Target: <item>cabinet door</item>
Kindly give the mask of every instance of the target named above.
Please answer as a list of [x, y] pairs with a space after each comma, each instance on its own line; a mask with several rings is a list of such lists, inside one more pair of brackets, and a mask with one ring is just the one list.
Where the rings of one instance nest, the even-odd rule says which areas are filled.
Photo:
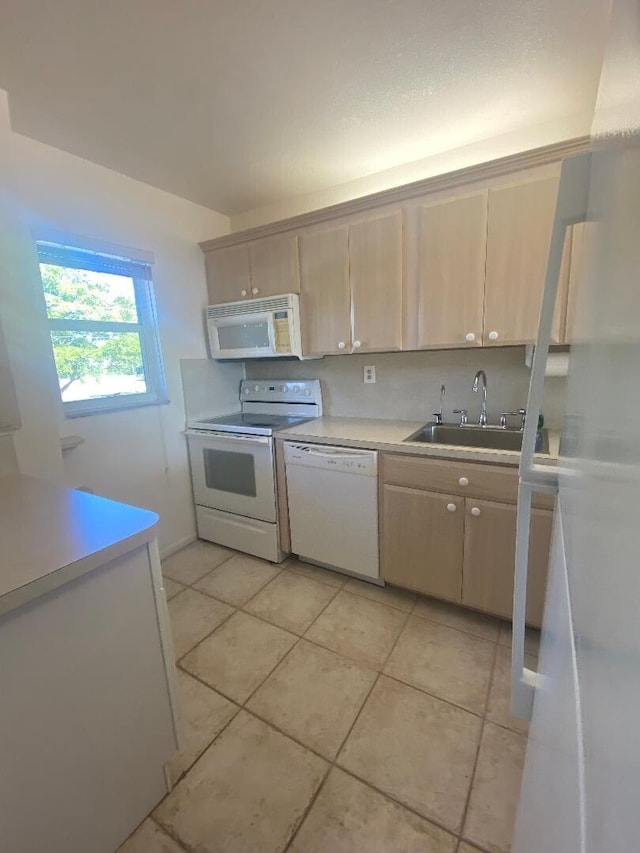
[[457, 496], [450, 496], [412, 489], [401, 486], [384, 485], [383, 490], [383, 516], [381, 552], [383, 578], [391, 583], [426, 594], [456, 602], [461, 600], [463, 545], [464, 499]]
[[297, 235], [286, 234], [265, 238], [249, 244], [251, 279], [251, 294], [252, 298], [300, 292]]
[[348, 239], [348, 229], [346, 225], [338, 228], [313, 232], [301, 235], [299, 239], [300, 255], [302, 349], [304, 355], [317, 355], [347, 353], [351, 350]]
[[402, 212], [398, 210], [378, 217], [349, 225], [349, 253], [353, 324], [352, 334], [354, 352], [371, 352], [401, 350], [402, 343]]
[[[465, 605], [511, 619], [512, 613], [513, 581], [515, 557], [516, 509], [514, 505], [466, 499], [465, 508], [464, 559], [462, 586], [462, 601]], [[551, 535], [553, 512], [548, 510], [533, 509], [531, 522], [527, 603], [527, 622], [539, 628], [542, 620]]]
[[[509, 345], [536, 342], [540, 308], [546, 273], [551, 232], [554, 218], [558, 179], [553, 177], [489, 191], [484, 329], [483, 344], [492, 346]], [[558, 343], [562, 340], [562, 313], [557, 311], [551, 341]]]
[[211, 304], [239, 301], [250, 297], [249, 251], [246, 245], [241, 245], [205, 252], [205, 264], [209, 299]]
[[444, 201], [435, 205], [421, 205], [418, 211], [418, 347], [447, 347], [480, 346], [482, 342], [486, 243], [487, 191], [466, 197]]

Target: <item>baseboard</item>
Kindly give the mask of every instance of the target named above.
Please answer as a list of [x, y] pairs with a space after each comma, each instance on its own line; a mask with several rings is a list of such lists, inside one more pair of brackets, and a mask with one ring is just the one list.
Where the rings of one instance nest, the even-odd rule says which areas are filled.
[[184, 537], [176, 542], [172, 543], [164, 548], [160, 550], [160, 558], [163, 560], [190, 544], [196, 541], [198, 536], [194, 533]]

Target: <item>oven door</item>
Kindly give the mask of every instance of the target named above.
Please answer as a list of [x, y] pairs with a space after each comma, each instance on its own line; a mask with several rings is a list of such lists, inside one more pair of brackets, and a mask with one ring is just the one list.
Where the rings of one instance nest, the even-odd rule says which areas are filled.
[[269, 522], [276, 522], [276, 507], [273, 450], [273, 440], [269, 437], [194, 430], [187, 430], [195, 504]]

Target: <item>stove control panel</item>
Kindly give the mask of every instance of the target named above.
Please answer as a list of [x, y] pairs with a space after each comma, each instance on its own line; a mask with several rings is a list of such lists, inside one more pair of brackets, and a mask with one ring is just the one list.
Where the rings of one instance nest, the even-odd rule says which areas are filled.
[[299, 403], [314, 403], [320, 405], [322, 400], [320, 384], [320, 380], [276, 380], [241, 380], [240, 398], [242, 402]]

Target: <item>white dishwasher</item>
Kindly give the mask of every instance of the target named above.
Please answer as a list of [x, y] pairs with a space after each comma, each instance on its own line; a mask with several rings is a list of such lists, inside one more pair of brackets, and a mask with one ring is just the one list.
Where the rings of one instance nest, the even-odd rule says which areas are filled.
[[377, 452], [324, 445], [301, 444], [287, 442], [284, 444], [292, 551], [303, 560], [339, 570], [381, 585], [379, 569], [378, 530]]

